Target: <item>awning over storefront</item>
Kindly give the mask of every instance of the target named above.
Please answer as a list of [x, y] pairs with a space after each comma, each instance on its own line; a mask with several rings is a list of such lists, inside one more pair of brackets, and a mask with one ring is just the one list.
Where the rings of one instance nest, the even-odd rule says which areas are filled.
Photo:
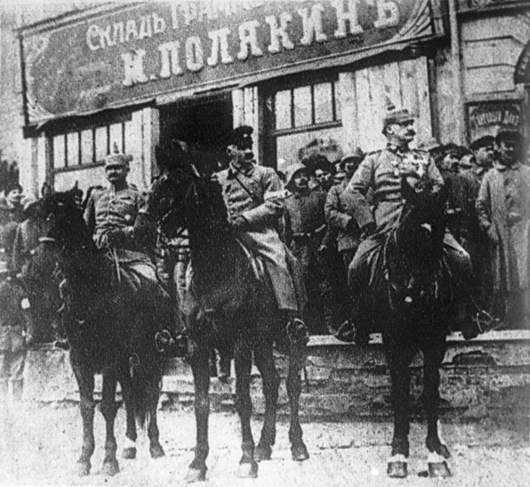
[[514, 83], [517, 84], [522, 83], [530, 85], [530, 40], [523, 50], [518, 60], [515, 68], [514, 77]]
[[151, 99], [162, 100], [176, 96], [239, 86], [287, 74], [347, 64], [389, 50], [399, 50], [411, 44], [431, 39], [442, 34], [437, 0], [198, 0], [161, 3], [140, 3], [117, 8], [115, 4], [95, 9], [21, 29], [26, 124], [36, 126], [51, 120], [143, 103]]

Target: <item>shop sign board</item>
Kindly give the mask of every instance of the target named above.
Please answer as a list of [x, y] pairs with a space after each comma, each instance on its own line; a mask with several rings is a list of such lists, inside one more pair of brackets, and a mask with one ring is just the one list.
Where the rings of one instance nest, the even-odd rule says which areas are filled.
[[89, 11], [71, 21], [63, 19], [44, 27], [30, 27], [21, 30], [27, 122], [33, 124], [58, 117], [82, 114], [144, 101], [153, 97], [196, 87], [219, 88], [243, 81], [252, 75], [254, 79], [295, 66], [302, 70], [311, 69], [317, 61], [336, 59], [355, 52], [369, 52], [373, 48], [425, 38], [436, 34], [432, 11], [438, 0], [203, 0], [165, 2], [145, 2], [106, 10]]
[[520, 131], [522, 128], [522, 113], [520, 101], [500, 101], [498, 102], [487, 102], [472, 104], [468, 104], [467, 108], [468, 122], [469, 140], [472, 141], [482, 136], [487, 135], [496, 136], [499, 131], [508, 130]]

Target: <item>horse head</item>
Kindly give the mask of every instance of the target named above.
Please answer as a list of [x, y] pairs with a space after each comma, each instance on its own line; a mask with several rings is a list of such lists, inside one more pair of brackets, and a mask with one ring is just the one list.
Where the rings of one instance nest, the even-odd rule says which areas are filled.
[[95, 250], [94, 244], [90, 236], [82, 216], [82, 212], [76, 199], [76, 195], [71, 191], [52, 193], [44, 199], [42, 203], [42, 216], [46, 219], [49, 224], [49, 229], [47, 237], [54, 239], [61, 247], [70, 249], [77, 248], [91, 249]]
[[161, 232], [168, 238], [174, 238], [182, 235], [182, 229], [187, 229], [191, 238], [196, 237], [195, 241], [210, 241], [212, 237], [217, 238], [225, 234], [229, 227], [226, 206], [224, 202], [221, 190], [221, 186], [214, 176], [200, 173], [194, 165], [190, 163], [181, 165], [158, 180], [155, 184], [148, 201], [149, 211], [156, 221]]

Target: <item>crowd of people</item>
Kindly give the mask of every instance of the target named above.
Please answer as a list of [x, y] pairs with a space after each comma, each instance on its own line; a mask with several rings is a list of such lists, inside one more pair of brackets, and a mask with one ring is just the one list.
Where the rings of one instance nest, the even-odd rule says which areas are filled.
[[[252, 128], [238, 127], [228, 143], [229, 164], [214, 177], [221, 183], [231, 225], [242, 242], [263, 258], [280, 309], [285, 313], [286, 324], [302, 320], [311, 334], [331, 334], [351, 342], [352, 324], [370, 313], [370, 304], [363, 297], [363, 287], [369, 284], [365, 277], [382, 239], [378, 238], [396, 223], [403, 202], [399, 183], [403, 166], [410, 163], [435, 186], [446, 191], [447, 232], [443, 243], [448, 263], [455, 273], [466, 272], [462, 265], [471, 260], [470, 284], [457, 290], [493, 319], [489, 322], [499, 329], [529, 328], [530, 322], [529, 264], [530, 220], [530, 172], [524, 152], [524, 139], [518, 131], [500, 131], [495, 137], [486, 135], [473, 140], [469, 147], [430, 141], [413, 150], [414, 116], [406, 109], [388, 111], [381, 125], [388, 144], [383, 149], [366, 155], [358, 146], [335, 162], [318, 152], [290, 164], [284, 173], [255, 164], [252, 148]], [[24, 343], [62, 341], [59, 294], [46, 289], [34, 289], [29, 282], [28, 269], [34, 252], [50, 224], [41, 215], [42, 202], [50, 190], [45, 185], [41, 200], [23, 196], [23, 190], [15, 180], [4, 184], [0, 205], [0, 303], [0, 367], [1, 387], [20, 383]], [[132, 286], [149, 286], [159, 309], [166, 306], [168, 315], [176, 315], [167, 305], [170, 295], [182, 303], [189, 277], [189, 254], [184, 235], [170, 248], [162, 248], [155, 263], [142, 250], [134, 232], [135, 220], [148, 211], [148, 197], [127, 181], [130, 157], [113, 153], [106, 159], [105, 172], [111, 188], [93, 187], [86, 196], [76, 187], [73, 191], [97, 246], [104, 251], [112, 250], [118, 265], [133, 275]], [[185, 354], [184, 319], [170, 330], [162, 323], [157, 338], [160, 349], [173, 348], [177, 355]], [[163, 180], [190, 147], [172, 138], [172, 143], [156, 153]], [[50, 274], [49, 288], [57, 287]]]
[[[410, 150], [408, 144], [414, 139], [413, 118], [405, 109], [388, 115], [382, 123], [388, 143], [385, 149], [365, 155], [360, 148], [356, 148], [338, 161], [329, 161], [322, 155], [316, 154], [290, 167], [283, 176], [287, 188], [292, 194], [286, 200], [285, 240], [303, 265], [307, 291], [309, 295], [307, 321], [312, 333], [336, 333], [344, 323], [357, 313], [350, 292], [358, 281], [359, 269], [379, 240], [377, 236], [394, 223], [401, 204], [397, 178], [392, 173], [406, 157], [418, 156], [425, 159], [431, 179], [438, 180], [447, 193], [446, 212], [447, 223], [446, 248], [458, 251], [464, 250], [471, 258], [472, 272], [470, 286], [460, 292], [470, 294], [473, 304], [492, 318], [490, 324], [498, 329], [528, 328], [530, 324], [529, 254], [530, 190], [530, 172], [524, 152], [524, 139], [518, 131], [501, 131], [495, 137], [488, 135], [479, 137], [466, 147], [450, 143], [442, 145], [433, 140], [421, 145], [419, 150]], [[362, 301], [362, 288], [353, 293]]]

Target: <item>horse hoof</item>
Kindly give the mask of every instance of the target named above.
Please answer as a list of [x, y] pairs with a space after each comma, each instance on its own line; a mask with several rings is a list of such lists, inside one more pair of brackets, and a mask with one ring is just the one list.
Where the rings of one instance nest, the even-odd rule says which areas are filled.
[[165, 453], [163, 447], [159, 444], [153, 444], [155, 445], [151, 445], [149, 450], [150, 454], [153, 459], [157, 459], [165, 456]]
[[76, 467], [75, 472], [77, 476], [86, 476], [90, 474], [91, 467], [91, 463], [90, 462], [78, 461]]
[[271, 459], [272, 451], [272, 450], [271, 446], [258, 444], [255, 450], [255, 454], [254, 454], [256, 461], [260, 462], [261, 461], [266, 461]]
[[408, 474], [408, 467], [407, 462], [399, 461], [389, 461], [387, 468], [387, 475], [392, 478], [406, 478]]
[[190, 483], [192, 483], [206, 480], [206, 474], [207, 468], [205, 467], [201, 469], [197, 469], [193, 468], [190, 467], [185, 478], [185, 482], [189, 484]]
[[451, 472], [446, 461], [442, 461], [444, 462], [428, 463], [428, 470], [430, 478], [447, 478], [452, 476]]
[[113, 476], [120, 472], [118, 461], [116, 460], [112, 460], [110, 461], [105, 461], [103, 464], [102, 470], [102, 474], [108, 476]]
[[129, 460], [135, 459], [137, 454], [137, 452], [136, 447], [126, 447], [128, 448], [124, 448], [122, 454], [122, 458]]
[[292, 458], [294, 461], [301, 462], [306, 460], [309, 459], [309, 454], [305, 444], [301, 444], [296, 446], [291, 446]]
[[240, 462], [237, 474], [237, 478], [257, 478], [258, 474], [258, 464], [254, 461], [249, 462], [241, 463]]

